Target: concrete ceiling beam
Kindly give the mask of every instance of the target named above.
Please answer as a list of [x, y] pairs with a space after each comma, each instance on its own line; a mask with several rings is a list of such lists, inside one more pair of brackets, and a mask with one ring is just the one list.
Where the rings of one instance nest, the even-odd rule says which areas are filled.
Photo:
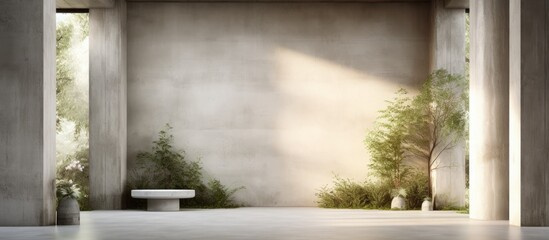
[[445, 0], [444, 2], [444, 6], [445, 8], [462, 9], [467, 9], [469, 8], [470, 0]]
[[[127, 0], [127, 2], [236, 2], [240, 1], [247, 2], [317, 2], [320, 0]], [[429, 0], [326, 0], [326, 2], [429, 2]]]
[[99, 8], [112, 8], [114, 5], [114, 1], [116, 0], [56, 0], [56, 8], [59, 9], [80, 9]]

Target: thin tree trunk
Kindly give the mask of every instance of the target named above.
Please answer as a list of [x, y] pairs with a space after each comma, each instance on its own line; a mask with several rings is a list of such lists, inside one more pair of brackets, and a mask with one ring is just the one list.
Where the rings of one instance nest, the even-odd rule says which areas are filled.
[[428, 176], [428, 196], [432, 199], [433, 197], [432, 192], [432, 188], [431, 171], [431, 165], [429, 162], [427, 168]]

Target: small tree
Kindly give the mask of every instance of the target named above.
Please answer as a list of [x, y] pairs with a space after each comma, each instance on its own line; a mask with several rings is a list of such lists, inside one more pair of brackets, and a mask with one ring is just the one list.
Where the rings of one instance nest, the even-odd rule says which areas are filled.
[[467, 135], [466, 128], [468, 113], [468, 102], [467, 81], [463, 76], [450, 74], [445, 70], [438, 70], [433, 72], [424, 84], [419, 95], [414, 98], [408, 116], [404, 118], [409, 122], [409, 134], [406, 140], [406, 148], [409, 154], [418, 158], [426, 163], [429, 184], [428, 193], [432, 198], [432, 181], [431, 176], [432, 170], [437, 169], [440, 164], [439, 157], [445, 151], [454, 147], [456, 143], [462, 139]]
[[407, 117], [410, 115], [411, 105], [411, 100], [407, 96], [406, 90], [401, 89], [397, 92], [397, 96], [392, 101], [388, 101], [388, 105], [385, 109], [380, 111], [380, 115], [376, 120], [374, 129], [369, 132], [365, 140], [365, 144], [371, 155], [371, 161], [369, 167], [380, 180], [390, 182], [396, 190], [401, 188], [402, 182], [406, 178], [409, 168], [404, 164], [406, 148], [404, 143], [408, 135], [408, 121]]

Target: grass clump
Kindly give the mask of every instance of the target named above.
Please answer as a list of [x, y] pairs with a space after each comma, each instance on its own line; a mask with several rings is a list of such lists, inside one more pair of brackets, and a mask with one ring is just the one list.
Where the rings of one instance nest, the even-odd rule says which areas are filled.
[[408, 178], [404, 184], [404, 188], [407, 194], [406, 198], [407, 204], [407, 208], [411, 210], [417, 210], [421, 209], [421, 206], [426, 196], [429, 196], [429, 192], [428, 187], [429, 181], [427, 175], [421, 172], [417, 171], [413, 171]]
[[333, 187], [326, 186], [322, 188], [315, 194], [318, 198], [317, 203], [319, 207], [328, 208], [342, 208], [363, 209], [386, 208], [390, 207], [391, 198], [389, 193], [391, 188], [389, 184], [375, 184], [371, 182], [358, 183], [353, 181], [335, 176], [333, 183]]
[[[335, 175], [332, 186], [325, 186], [316, 193], [317, 201], [317, 206], [325, 208], [338, 208], [361, 209], [390, 209], [391, 202], [392, 198], [391, 194], [396, 190], [391, 182], [374, 181], [356, 182], [349, 179], [344, 179]], [[397, 194], [401, 195], [405, 192], [408, 209], [420, 209], [424, 199], [428, 194], [427, 181], [427, 176], [420, 172], [412, 172], [409, 177], [403, 183], [403, 188], [398, 190]]]

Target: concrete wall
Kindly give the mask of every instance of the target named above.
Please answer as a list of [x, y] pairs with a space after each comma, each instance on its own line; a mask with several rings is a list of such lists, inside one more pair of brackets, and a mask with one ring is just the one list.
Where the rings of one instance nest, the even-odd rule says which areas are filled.
[[0, 226], [9, 225], [49, 225], [55, 223], [55, 200], [54, 189], [55, 167], [55, 0], [33, 0], [22, 3], [18, 0], [1, 0], [0, 5]]
[[363, 144], [367, 129], [371, 127], [377, 113], [400, 87], [416, 89], [429, 73], [429, 49], [430, 3], [143, 3], [129, 2], [128, 7], [128, 150], [129, 166], [139, 150], [149, 150], [160, 128], [168, 122], [173, 126], [177, 147], [185, 149], [190, 159], [202, 159], [205, 172], [230, 186], [246, 186], [236, 194], [238, 200], [250, 206], [313, 206], [317, 189], [331, 182], [334, 173], [361, 181], [366, 175], [369, 156]]

